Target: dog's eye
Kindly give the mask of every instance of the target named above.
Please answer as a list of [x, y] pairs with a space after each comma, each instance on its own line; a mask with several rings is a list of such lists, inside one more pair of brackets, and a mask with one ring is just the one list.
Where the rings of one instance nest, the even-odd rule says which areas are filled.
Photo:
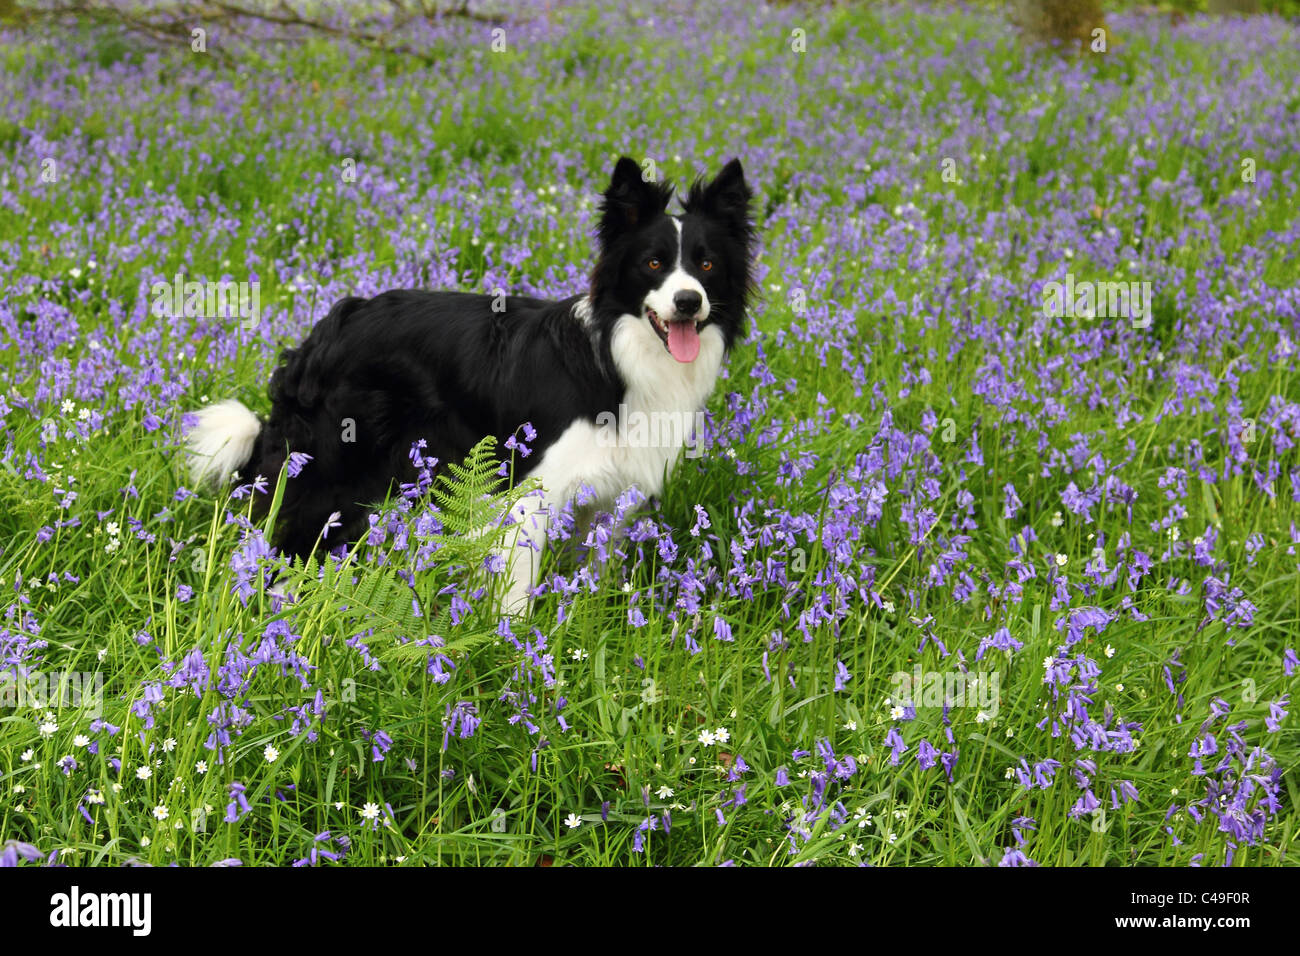
[[658, 270], [661, 268], [662, 264], [660, 259], [651, 257], [647, 262], [647, 266], [652, 270]]
[[703, 259], [700, 265], [701, 270], [706, 272], [711, 271], [713, 267], [713, 261], [710, 259]]

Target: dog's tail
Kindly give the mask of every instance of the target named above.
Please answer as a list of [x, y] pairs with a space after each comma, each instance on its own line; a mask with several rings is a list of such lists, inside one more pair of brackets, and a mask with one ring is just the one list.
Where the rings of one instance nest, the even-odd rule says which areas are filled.
[[230, 479], [232, 473], [243, 469], [253, 460], [257, 439], [264, 425], [253, 412], [237, 400], [226, 400], [196, 411], [198, 422], [186, 435], [188, 465], [193, 483], [197, 486], [215, 487]]

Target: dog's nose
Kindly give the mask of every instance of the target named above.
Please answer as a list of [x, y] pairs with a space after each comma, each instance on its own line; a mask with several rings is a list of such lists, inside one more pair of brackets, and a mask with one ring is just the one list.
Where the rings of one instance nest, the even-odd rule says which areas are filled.
[[698, 291], [682, 290], [674, 294], [673, 302], [676, 310], [680, 315], [693, 316], [700, 311], [702, 304], [702, 296]]

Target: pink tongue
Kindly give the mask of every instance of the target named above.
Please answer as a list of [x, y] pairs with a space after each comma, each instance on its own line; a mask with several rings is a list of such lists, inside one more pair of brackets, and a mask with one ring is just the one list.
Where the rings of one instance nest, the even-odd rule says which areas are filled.
[[670, 353], [678, 362], [687, 363], [694, 361], [700, 351], [700, 340], [693, 321], [689, 320], [680, 322], [669, 322], [668, 345]]

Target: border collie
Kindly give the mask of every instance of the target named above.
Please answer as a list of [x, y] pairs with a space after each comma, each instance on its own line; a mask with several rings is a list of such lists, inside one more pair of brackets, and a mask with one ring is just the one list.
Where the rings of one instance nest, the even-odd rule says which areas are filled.
[[544, 494], [526, 498], [512, 537], [507, 611], [526, 611], [537, 577], [548, 515], [587, 486], [603, 511], [634, 484], [646, 496], [659, 494], [691, 430], [677, 427], [668, 441], [627, 441], [626, 419], [695, 421], [714, 388], [724, 357], [742, 333], [751, 292], [755, 235], [749, 209], [752, 193], [735, 158], [710, 181], [696, 180], [682, 202], [682, 214], [668, 214], [673, 186], [645, 181], [636, 161], [620, 157], [601, 203], [597, 233], [598, 255], [587, 292], [560, 301], [451, 292], [389, 291], [371, 298], [348, 297], [338, 302], [298, 348], [285, 350], [269, 384], [270, 414], [264, 421], [237, 400], [202, 408], [186, 439], [194, 484], [218, 486], [236, 475], [276, 477], [291, 451], [312, 456], [302, 472], [287, 482], [273, 542], [284, 554], [306, 556], [320, 543], [322, 529], [336, 511], [340, 529], [328, 536], [328, 546], [354, 542], [368, 530], [368, 516], [397, 482], [413, 479], [412, 444], [424, 438], [426, 456], [459, 463], [483, 436], [496, 435], [499, 455], [508, 456], [501, 444], [527, 421], [536, 429], [529, 456], [516, 463], [516, 477], [537, 476]]

